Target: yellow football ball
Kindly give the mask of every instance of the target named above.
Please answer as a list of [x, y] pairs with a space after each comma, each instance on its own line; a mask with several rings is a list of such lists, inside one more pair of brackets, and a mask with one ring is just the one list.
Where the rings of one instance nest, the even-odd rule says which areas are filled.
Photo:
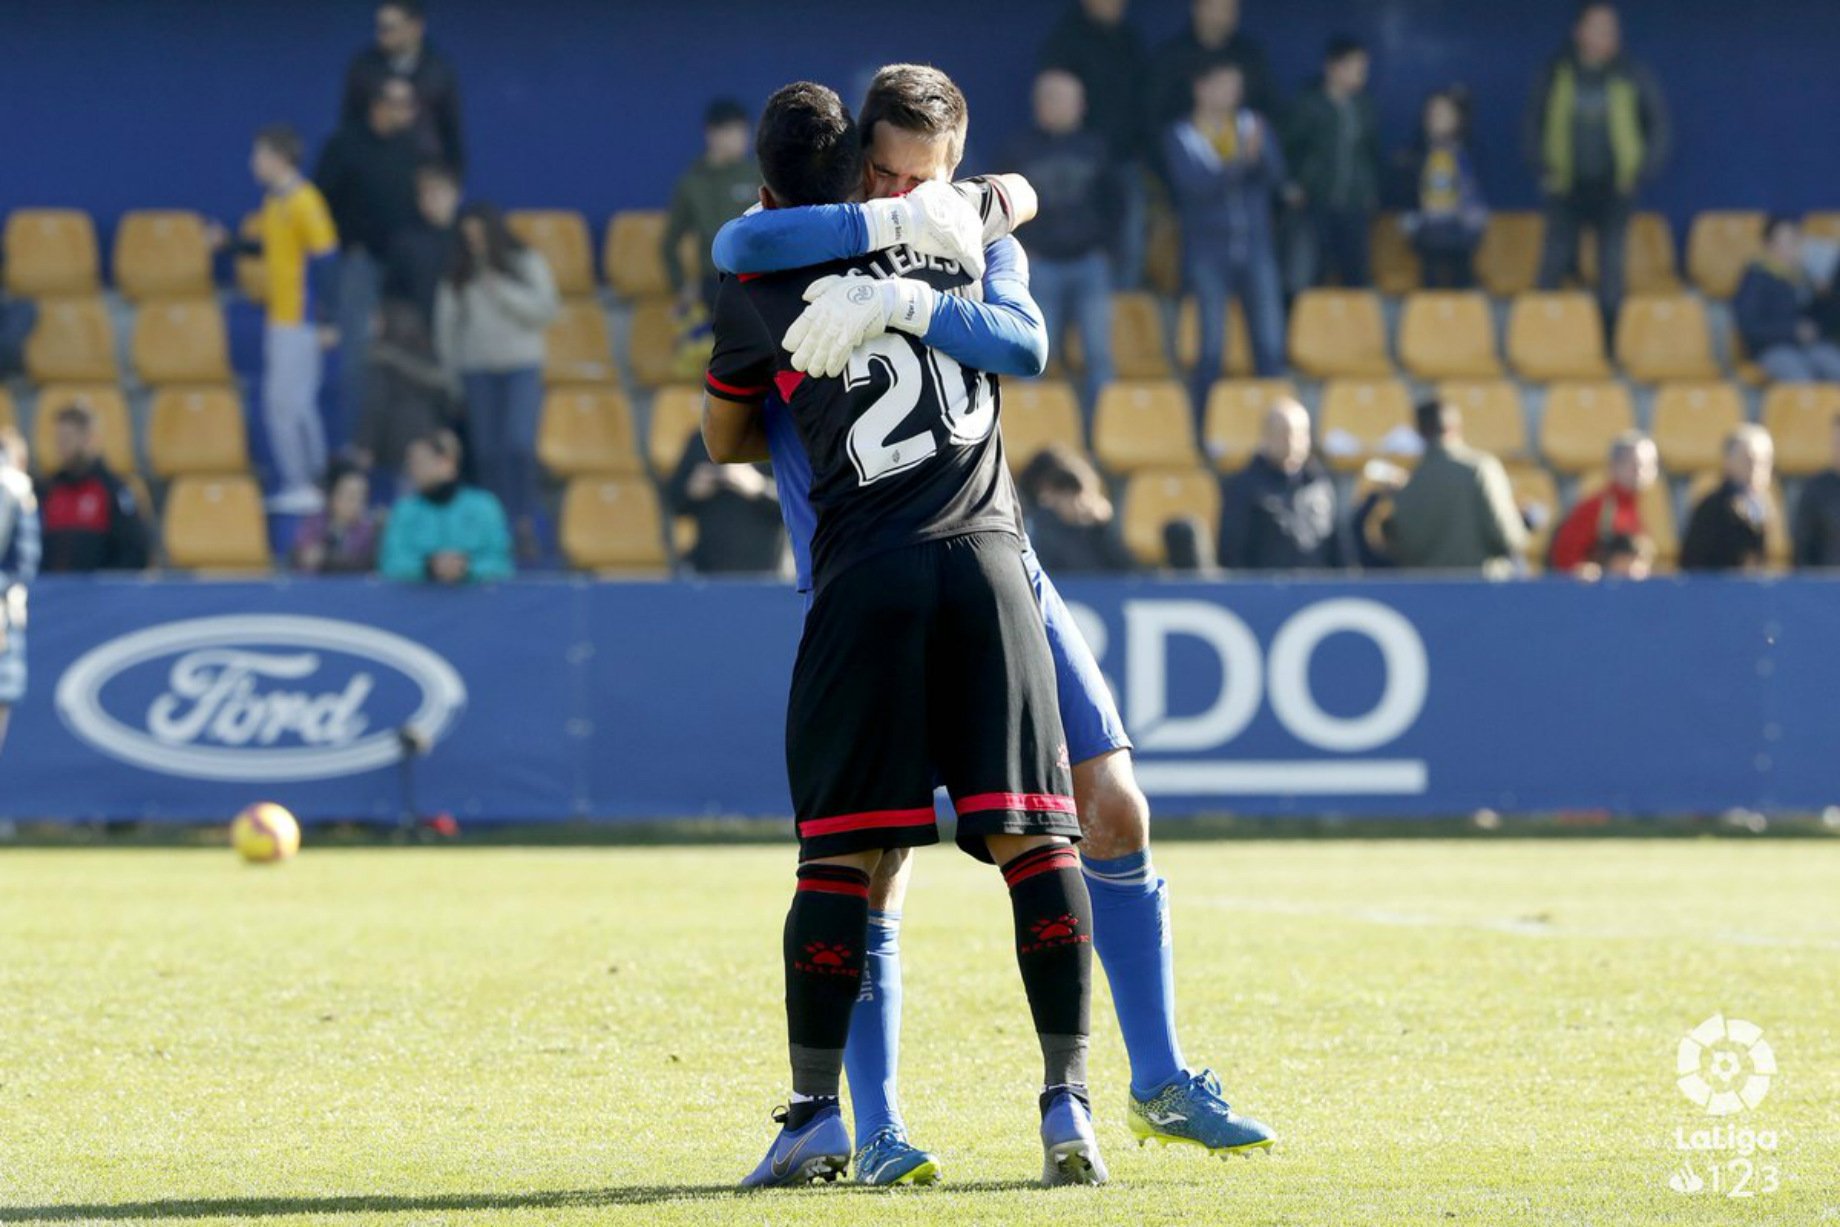
[[301, 836], [298, 822], [286, 808], [271, 802], [261, 802], [249, 806], [236, 816], [231, 826], [231, 841], [234, 848], [245, 861], [252, 863], [269, 863], [285, 860], [295, 855], [299, 849]]

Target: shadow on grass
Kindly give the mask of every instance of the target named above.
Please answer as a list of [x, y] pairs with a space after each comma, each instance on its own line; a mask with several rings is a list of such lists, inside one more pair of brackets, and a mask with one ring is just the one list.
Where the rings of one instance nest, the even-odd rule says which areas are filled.
[[[405, 1196], [353, 1194], [318, 1197], [182, 1198], [135, 1202], [0, 1206], [0, 1222], [99, 1222], [145, 1220], [197, 1220], [307, 1215], [427, 1212], [504, 1211], [530, 1209], [568, 1209], [650, 1204], [680, 1200], [745, 1200], [776, 1196], [770, 1192], [743, 1192], [731, 1184], [717, 1185], [638, 1185], [522, 1193], [469, 1193]], [[956, 1181], [945, 1187], [952, 1192], [1006, 1192], [1037, 1188], [1033, 1181]], [[842, 1183], [815, 1196], [926, 1196], [925, 1191], [877, 1189]]]

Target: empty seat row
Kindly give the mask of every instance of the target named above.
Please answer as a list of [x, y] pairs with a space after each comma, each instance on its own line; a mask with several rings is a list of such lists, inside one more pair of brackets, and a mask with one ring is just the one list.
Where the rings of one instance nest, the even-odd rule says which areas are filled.
[[[231, 377], [223, 312], [212, 298], [162, 300], [145, 304], [135, 313], [130, 349], [132, 363], [139, 378], [149, 384], [225, 382]], [[25, 347], [26, 371], [35, 382], [114, 382], [119, 378], [114, 332], [107, 304], [98, 295], [42, 299], [35, 325]]]
[[[246, 473], [250, 467], [245, 413], [235, 390], [227, 386], [173, 386], [154, 391], [148, 416], [147, 457], [152, 475], [165, 480], [184, 475]], [[112, 385], [60, 384], [45, 386], [38, 395], [32, 443], [34, 461], [42, 470], [53, 456], [57, 415], [63, 408], [80, 402], [93, 413], [105, 463], [122, 475], [139, 470], [130, 411], [120, 389]], [[0, 394], [0, 423], [8, 422], [14, 411], [10, 401]]]

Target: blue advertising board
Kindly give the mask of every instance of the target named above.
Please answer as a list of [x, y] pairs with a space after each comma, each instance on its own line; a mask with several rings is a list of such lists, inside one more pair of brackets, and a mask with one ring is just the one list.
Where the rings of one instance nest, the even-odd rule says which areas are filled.
[[[0, 818], [220, 820], [254, 799], [278, 799], [309, 820], [392, 818], [399, 810], [403, 734], [428, 748], [414, 769], [421, 808], [492, 821], [785, 815], [784, 702], [803, 606], [785, 586], [753, 582], [612, 583], [553, 578], [454, 592], [360, 580], [255, 583], [45, 578], [32, 591], [28, 688], [0, 754]], [[1137, 744], [1139, 775], [1159, 814], [1328, 812], [1412, 816], [1590, 807], [1640, 814], [1827, 805], [1840, 797], [1840, 580], [1664, 580], [1641, 584], [1373, 580], [1221, 583], [1134, 579], [1070, 581], [1062, 589], [1100, 660]]]

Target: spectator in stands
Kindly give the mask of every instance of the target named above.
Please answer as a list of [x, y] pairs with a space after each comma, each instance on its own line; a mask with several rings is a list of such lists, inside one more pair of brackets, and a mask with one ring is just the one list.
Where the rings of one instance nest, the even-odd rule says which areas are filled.
[[42, 571], [55, 573], [145, 569], [149, 562], [146, 526], [134, 494], [104, 463], [93, 409], [80, 400], [61, 407], [55, 416], [54, 441], [58, 467], [40, 483], [37, 493], [43, 531]]
[[383, 299], [408, 301], [418, 312], [425, 330], [432, 333], [435, 296], [438, 286], [452, 262], [456, 239], [455, 224], [460, 204], [460, 185], [453, 171], [440, 163], [427, 163], [417, 169], [415, 178], [418, 219], [394, 235], [386, 260], [381, 289]]
[[1470, 289], [1475, 285], [1474, 256], [1486, 229], [1488, 214], [1468, 146], [1468, 93], [1461, 86], [1454, 86], [1432, 93], [1425, 104], [1420, 145], [1412, 156], [1414, 207], [1401, 218], [1402, 225], [1420, 259], [1423, 285], [1429, 289]]
[[1285, 154], [1298, 192], [1293, 199], [1307, 210], [1311, 241], [1310, 274], [1304, 284], [1336, 284], [1359, 288], [1370, 284], [1369, 229], [1379, 205], [1382, 174], [1378, 116], [1367, 90], [1371, 61], [1367, 48], [1356, 39], [1337, 35], [1327, 45], [1320, 84], [1297, 100], [1286, 125]]
[[711, 461], [699, 433], [688, 440], [683, 458], [663, 493], [674, 514], [693, 518], [697, 531], [696, 543], [684, 561], [697, 573], [778, 573], [785, 563], [787, 543], [774, 481], [756, 466], [744, 464], [719, 465]]
[[1768, 533], [1773, 512], [1771, 497], [1774, 446], [1771, 436], [1762, 426], [1747, 423], [1736, 428], [1724, 443], [1723, 480], [1693, 510], [1683, 542], [1679, 561], [1682, 571], [1758, 570], [1766, 559]]
[[1258, 451], [1245, 468], [1224, 483], [1219, 537], [1219, 565], [1227, 570], [1288, 571], [1341, 568], [1351, 564], [1353, 551], [1337, 502], [1333, 478], [1311, 452], [1310, 418], [1302, 405], [1289, 397], [1278, 400], [1267, 413]]
[[1668, 156], [1672, 136], [1668, 112], [1657, 80], [1645, 65], [1623, 54], [1618, 6], [1601, 0], [1584, 4], [1574, 25], [1571, 45], [1552, 60], [1540, 76], [1526, 114], [1525, 141], [1545, 198], [1546, 226], [1538, 283], [1544, 289], [1557, 289], [1576, 265], [1580, 231], [1589, 227], [1599, 238], [1600, 299], [1607, 319], [1613, 320], [1623, 294], [1627, 231], [1637, 189], [1656, 174]]
[[[751, 152], [753, 133], [745, 108], [735, 100], [723, 99], [711, 103], [704, 116], [704, 154], [678, 179], [669, 208], [661, 252], [667, 274], [681, 306], [687, 308], [700, 301], [705, 309], [712, 312], [718, 276], [709, 255], [714, 236], [724, 223], [740, 215], [760, 199], [760, 177]], [[700, 269], [694, 281], [683, 261], [681, 247], [686, 235], [693, 240]]]
[[1108, 147], [1100, 134], [1082, 128], [1084, 100], [1080, 79], [1065, 70], [1047, 69], [1038, 75], [1033, 91], [1034, 125], [1013, 140], [1004, 164], [1026, 177], [1038, 192], [1038, 211], [1034, 221], [1020, 233], [1030, 259], [1031, 292], [1042, 309], [1050, 345], [1061, 345], [1070, 318], [1078, 327], [1084, 360], [1082, 403], [1090, 418], [1099, 393], [1113, 378], [1111, 337], [1113, 272], [1109, 249], [1115, 242], [1121, 211], [1117, 177]]
[[1452, 405], [1434, 400], [1422, 403], [1417, 410], [1417, 426], [1426, 448], [1416, 469], [1394, 498], [1393, 514], [1384, 527], [1390, 555], [1400, 567], [1421, 569], [1480, 570], [1492, 574], [1505, 574], [1519, 561], [1526, 545], [1526, 529], [1504, 469], [1495, 457], [1468, 447], [1462, 440], [1460, 412]]
[[34, 489], [26, 473], [26, 451], [23, 439], [11, 426], [0, 427], [0, 745], [4, 742], [11, 707], [23, 700], [27, 678], [25, 640], [27, 587], [35, 580], [41, 556], [42, 539]]
[[1148, 73], [1147, 53], [1141, 35], [1125, 16], [1129, 0], [1075, 0], [1050, 35], [1041, 55], [1040, 68], [1069, 71], [1081, 81], [1085, 105], [1085, 127], [1104, 139], [1111, 156], [1120, 213], [1114, 237], [1113, 284], [1122, 291], [1136, 288], [1141, 282], [1146, 251], [1148, 194], [1145, 179], [1146, 161], [1143, 92]]
[[392, 299], [382, 304], [380, 333], [371, 350], [364, 406], [354, 441], [354, 458], [362, 468], [374, 470], [387, 500], [412, 441], [458, 423], [464, 403], [459, 378], [439, 362], [430, 332], [411, 303]]
[[434, 338], [441, 363], [464, 387], [469, 437], [483, 486], [500, 501], [516, 532], [521, 559], [529, 562], [539, 554], [534, 522], [539, 496], [536, 440], [542, 403], [546, 329], [561, 308], [553, 273], [542, 255], [511, 233], [502, 212], [492, 204], [472, 203], [461, 210], [457, 227], [459, 238], [449, 272], [437, 291]]
[[376, 570], [380, 521], [370, 504], [370, 481], [364, 469], [347, 460], [337, 460], [329, 467], [325, 481], [325, 509], [300, 523], [290, 555], [291, 566], [298, 571], [316, 574], [367, 574]]
[[1823, 338], [1813, 313], [1815, 290], [1803, 266], [1800, 224], [1793, 218], [1778, 215], [1767, 222], [1764, 251], [1747, 267], [1732, 303], [1736, 325], [1747, 351], [1774, 382], [1802, 383], [1840, 380], [1840, 346]]
[[511, 539], [505, 515], [497, 499], [485, 490], [462, 485], [460, 479], [461, 445], [453, 432], [440, 430], [413, 442], [407, 452], [408, 477], [415, 491], [398, 498], [389, 516], [381, 551], [380, 572], [389, 579], [453, 584], [502, 580], [513, 575]]
[[1639, 505], [1642, 493], [1653, 486], [1659, 475], [1658, 453], [1652, 439], [1639, 432], [1627, 432], [1613, 441], [1609, 454], [1609, 481], [1601, 490], [1580, 500], [1555, 531], [1549, 550], [1549, 566], [1553, 571], [1574, 572], [1595, 562], [1604, 544], [1615, 537], [1638, 537], [1646, 532]]
[[356, 54], [347, 71], [341, 113], [341, 124], [362, 124], [379, 85], [388, 80], [405, 81], [413, 90], [417, 107], [414, 133], [420, 157], [462, 170], [465, 165], [457, 74], [446, 57], [433, 48], [426, 36], [426, 20], [421, 0], [387, 0], [375, 10], [375, 44]]
[[1640, 581], [1649, 578], [1652, 572], [1655, 550], [1653, 541], [1646, 536], [1617, 533], [1607, 538], [1598, 545], [1589, 567], [1578, 572], [1583, 578], [1596, 579], [1608, 577]]
[[381, 266], [399, 234], [416, 222], [416, 145], [411, 129], [416, 113], [414, 92], [406, 81], [393, 75], [377, 84], [364, 120], [341, 127], [323, 149], [314, 178], [330, 209], [341, 244], [337, 321], [341, 343], [340, 398], [348, 436], [359, 415], [368, 352], [380, 294]]
[[1794, 564], [1799, 568], [1840, 568], [1840, 416], [1836, 416], [1831, 428], [1833, 462], [1829, 469], [1809, 479], [1804, 485], [1796, 510], [1792, 537]]
[[1243, 76], [1245, 105], [1266, 116], [1275, 115], [1279, 100], [1264, 47], [1241, 31], [1241, 0], [1191, 0], [1190, 26], [1157, 48], [1149, 67], [1149, 122], [1159, 129], [1182, 118], [1191, 108], [1193, 83], [1204, 69], [1223, 64], [1237, 65]]
[[1025, 467], [1018, 482], [1027, 512], [1029, 537], [1043, 565], [1065, 573], [1126, 572], [1135, 564], [1120, 535], [1113, 508], [1099, 474], [1081, 452], [1059, 442], [1040, 451]]
[[1194, 84], [1194, 113], [1165, 132], [1164, 155], [1183, 232], [1184, 279], [1197, 302], [1201, 352], [1192, 377], [1192, 395], [1199, 416], [1221, 365], [1229, 297], [1237, 297], [1246, 316], [1257, 374], [1263, 377], [1277, 376], [1282, 368], [1283, 303], [1272, 224], [1273, 200], [1287, 177], [1282, 154], [1266, 118], [1243, 105], [1244, 79], [1239, 66], [1225, 62], [1203, 69]]

